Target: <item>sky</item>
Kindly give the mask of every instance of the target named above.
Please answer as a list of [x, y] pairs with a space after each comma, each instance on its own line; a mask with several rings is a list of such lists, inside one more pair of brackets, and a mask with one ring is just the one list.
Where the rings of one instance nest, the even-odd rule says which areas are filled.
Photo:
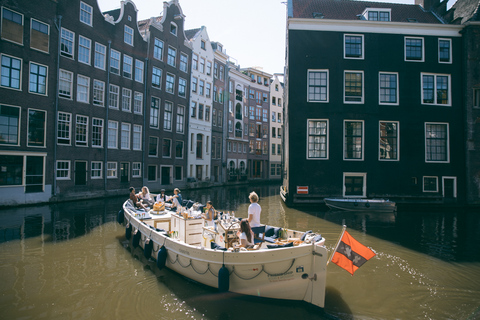
[[[255, 67], [271, 74], [284, 72], [285, 57], [286, 0], [178, 0], [185, 17], [185, 30], [205, 27], [211, 41], [221, 42], [226, 52], [241, 68]], [[163, 10], [163, 0], [132, 0], [136, 5], [139, 20], [146, 19], [160, 15]], [[97, 0], [102, 12], [120, 8], [120, 0]], [[414, 4], [414, 0], [384, 0], [380, 2], [392, 2], [410, 4]]]

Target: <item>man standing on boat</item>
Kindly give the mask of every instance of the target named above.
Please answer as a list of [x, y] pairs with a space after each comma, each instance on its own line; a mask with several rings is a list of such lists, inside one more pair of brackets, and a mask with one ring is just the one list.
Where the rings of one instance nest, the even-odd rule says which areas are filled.
[[248, 221], [251, 228], [260, 226], [261, 207], [258, 203], [258, 196], [255, 192], [251, 192], [249, 196], [249, 201], [250, 199], [251, 204], [248, 209]]

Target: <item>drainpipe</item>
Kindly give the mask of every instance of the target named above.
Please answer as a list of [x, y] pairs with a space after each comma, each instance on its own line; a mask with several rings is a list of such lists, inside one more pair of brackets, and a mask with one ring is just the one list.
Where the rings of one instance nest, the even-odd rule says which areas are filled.
[[147, 83], [148, 75], [148, 58], [150, 47], [150, 32], [148, 31], [147, 42], [147, 56], [145, 57], [144, 80], [144, 94], [143, 101], [144, 99], [143, 108], [144, 106], [143, 115], [143, 129], [142, 134], [143, 138], [142, 147], [142, 177], [143, 181], [142, 185], [146, 185], [147, 180], [146, 177], [146, 159], [145, 154], [147, 151], [146, 145], [147, 115], [147, 99], [148, 87]]
[[59, 69], [60, 61], [61, 39], [61, 23], [62, 17], [60, 14], [58, 17], [58, 26], [56, 22], [55, 25], [58, 31], [58, 39], [57, 62], [57, 67], [56, 65], [57, 71], [56, 83], [55, 102], [54, 127], [54, 140], [53, 147], [54, 145], [53, 158], [53, 191], [52, 189], [53, 196], [57, 196], [57, 190], [56, 175], [57, 169], [56, 165], [57, 157], [57, 149], [58, 129], [57, 131], [58, 123], [58, 104], [59, 82]]
[[[227, 163], [226, 145], [228, 125], [228, 101], [231, 99], [226, 99], [224, 98], [223, 105], [223, 127], [222, 125], [223, 131], [222, 148], [223, 152], [222, 153], [222, 161], [221, 165], [222, 171], [221, 170], [222, 176], [222, 182], [224, 183], [228, 182], [226, 180], [227, 175], [226, 174], [228, 163], [223, 169], [223, 163]], [[230, 98], [229, 85], [230, 80], [229, 73], [229, 62], [227, 61], [225, 66], [224, 77], [225, 81], [225, 85], [224, 92], [228, 92], [228, 96]], [[224, 97], [227, 96], [224, 93]], [[234, 104], [235, 99], [232, 103]]]
[[106, 64], [107, 78], [107, 82], [105, 92], [106, 96], [105, 103], [105, 109], [106, 113], [105, 120], [104, 143], [104, 190], [106, 194], [107, 188], [107, 176], [108, 168], [107, 170], [108, 150], [108, 128], [109, 106], [109, 96], [110, 74], [110, 62], [111, 40], [109, 40], [108, 43], [107, 59]]

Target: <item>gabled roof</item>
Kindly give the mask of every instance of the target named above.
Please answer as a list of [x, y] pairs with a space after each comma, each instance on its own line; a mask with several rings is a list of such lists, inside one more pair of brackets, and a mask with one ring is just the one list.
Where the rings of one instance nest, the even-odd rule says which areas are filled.
[[446, 15], [452, 23], [458, 23], [463, 24], [469, 21], [480, 21], [480, 0], [458, 0], [449, 10]]
[[298, 18], [311, 19], [315, 18], [341, 20], [360, 20], [359, 16], [367, 9], [372, 8], [387, 9], [391, 9], [391, 22], [407, 22], [430, 23], [440, 24], [443, 22], [432, 13], [424, 10], [421, 6], [417, 5], [389, 3], [361, 1], [343, 0], [290, 0], [292, 5], [289, 12], [290, 18]]
[[185, 35], [188, 40], [191, 40], [198, 32], [199, 30], [200, 32], [201, 28], [195, 28], [197, 29], [193, 29], [185, 30]]
[[160, 23], [161, 19], [162, 21], [163, 16], [156, 16], [158, 17], [153, 17], [149, 19], [142, 20], [138, 22], [138, 27], [140, 31], [143, 31], [147, 29], [153, 23]]

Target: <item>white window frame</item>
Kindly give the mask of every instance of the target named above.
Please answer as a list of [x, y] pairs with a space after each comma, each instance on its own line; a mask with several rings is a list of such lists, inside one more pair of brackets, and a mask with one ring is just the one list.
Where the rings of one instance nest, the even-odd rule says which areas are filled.
[[[187, 92], [187, 80], [183, 78], [179, 77], [178, 86], [178, 96], [184, 98], [186, 98]], [[183, 87], [183, 94], [182, 96], [181, 92], [180, 88]], [[183, 82], [183, 86], [181, 85]]]
[[[169, 46], [168, 45], [167, 54], [167, 64], [173, 67], [176, 67], [176, 62], [177, 52], [176, 48]], [[174, 54], [172, 57], [170, 54], [170, 52], [173, 52]], [[172, 62], [174, 63], [171, 63]]]
[[132, 150], [141, 151], [142, 149], [142, 135], [143, 129], [142, 125], [133, 124], [133, 132]]
[[132, 162], [132, 178], [138, 178], [142, 176], [141, 167], [141, 162]]
[[[68, 131], [61, 131], [66, 133], [67, 137], [61, 137], [62, 139], [67, 140], [68, 140], [68, 143], [59, 143], [58, 141], [60, 137], [60, 135], [58, 133], [58, 125], [56, 129], [57, 131], [57, 139], [56, 143], [60, 145], [71, 145], [72, 137], [72, 115], [71, 113], [63, 112], [59, 111], [57, 114], [57, 124], [64, 123], [69, 126], [68, 127]], [[60, 115], [64, 115], [68, 118], [65, 121], [60, 119]]]
[[[2, 6], [1, 5], [0, 9], [2, 9], [1, 13], [2, 17], [1, 21], [3, 22], [4, 16], [3, 18], [3, 9], [7, 10], [20, 16], [21, 16], [22, 22], [21, 24], [22, 28], [22, 33], [21, 42], [19, 42], [6, 38], [2, 37], [2, 40], [8, 41], [13, 43], [17, 43], [18, 44], [23, 45], [24, 37], [23, 38], [24, 24], [24, 15], [18, 12]], [[14, 22], [12, 23], [17, 23], [9, 19], [7, 20]], [[3, 29], [2, 32], [3, 34]]]
[[457, 177], [453, 176], [442, 176], [442, 197], [445, 197], [445, 180], [449, 179], [454, 180], [453, 197], [456, 198], [457, 198]]
[[133, 46], [134, 44], [134, 29], [126, 25], [124, 25], [124, 43], [129, 44], [127, 45]]
[[[179, 67], [180, 71], [182, 71], [186, 73], [188, 73], [188, 55], [183, 52], [180, 52], [180, 60]], [[182, 59], [183, 57], [183, 61]]]
[[[115, 121], [109, 120], [107, 126], [107, 148], [110, 149], [118, 149], [118, 121]], [[112, 134], [115, 133], [115, 135]]]
[[[29, 66], [29, 85], [28, 87], [29, 93], [45, 96], [49, 95], [48, 94], [48, 75], [49, 77], [48, 71], [48, 67], [47, 65], [43, 65], [35, 62], [30, 61]], [[42, 67], [46, 69], [45, 79], [45, 83], [44, 88], [45, 86], [45, 91], [44, 93], [36, 91], [31, 91], [30, 86], [30, 85], [32, 81], [32, 74], [31, 69], [32, 65], [37, 65], [38, 67]], [[37, 73], [37, 75], [37, 79], [36, 84], [37, 82], [37, 87], [38, 89], [39, 77]]]
[[122, 88], [122, 111], [127, 112], [131, 112], [132, 102], [132, 90], [131, 90], [127, 88]]
[[[165, 92], [172, 94], [175, 94], [175, 81], [176, 83], [175, 75], [170, 73], [167, 73], [166, 77], [165, 88]], [[171, 92], [168, 88], [168, 84], [172, 83], [171, 88]], [[169, 77], [173, 79], [173, 82], [170, 82], [168, 81]]]
[[[120, 91], [120, 87], [116, 85], [110, 84], [109, 89], [109, 108], [115, 109], [117, 110], [119, 109]], [[116, 99], [113, 99], [113, 96], [116, 96]], [[115, 89], [113, 92], [112, 89]], [[114, 104], [111, 103], [114, 102]]]
[[[329, 101], [329, 69], [308, 69], [307, 74], [307, 100], [308, 102], [317, 103], [328, 103]], [[324, 100], [316, 100], [310, 99], [310, 86], [311, 88], [310, 79], [310, 73], [326, 73], [326, 99]], [[271, 102], [274, 104], [276, 103]]]
[[[73, 99], [73, 72], [68, 71], [63, 69], [60, 69], [59, 76], [59, 92], [57, 93], [59, 97], [71, 100]], [[69, 84], [69, 94], [60, 94], [60, 90], [62, 89], [62, 85], [63, 81], [65, 84]], [[62, 73], [68, 74], [70, 78], [70, 79], [64, 78], [66, 77], [62, 77]], [[65, 88], [68, 86], [64, 86]]]
[[33, 28], [33, 21], [34, 21], [47, 27], [48, 45], [48, 47], [46, 51], [32, 46], [31, 42], [30, 44], [30, 48], [34, 49], [32, 50], [37, 50], [41, 52], [49, 53], [50, 39], [50, 25], [39, 20], [32, 18], [31, 17], [30, 28], [30, 37], [33, 38], [32, 31], [32, 30], [36, 30], [38, 32], [42, 32]]
[[[342, 189], [343, 197], [346, 198], [365, 198], [366, 196], [366, 188], [367, 184], [366, 183], [367, 177], [367, 173], [357, 172], [344, 172], [343, 175], [343, 184]], [[348, 177], [363, 177], [363, 188], [362, 186], [363, 193], [361, 196], [353, 195], [345, 195], [346, 191], [345, 182], [345, 178]]]
[[[93, 97], [92, 101], [93, 105], [98, 106], [104, 107], [105, 105], [105, 84], [104, 82], [94, 78], [93, 83]], [[95, 97], [99, 95], [101, 95], [101, 100]]]
[[144, 81], [144, 62], [140, 60], [136, 59], [135, 60], [135, 81], [141, 83], [145, 82]]
[[78, 45], [78, 57], [77, 55], [78, 62], [88, 65], [91, 65], [91, 45], [92, 41], [89, 39], [80, 35], [79, 34]]
[[[343, 41], [343, 47], [344, 59], [365, 60], [364, 59], [364, 42], [364, 35], [362, 34], [344, 34]], [[346, 51], [346, 38], [347, 36], [356, 37], [360, 37], [361, 39], [361, 53], [359, 57], [353, 56], [347, 56]]]
[[[405, 36], [404, 39], [404, 61], [407, 62], [424, 62], [425, 60], [425, 41], [423, 37], [417, 37], [409, 36]], [[407, 59], [407, 47], [406, 45], [407, 39], [412, 39], [421, 40], [422, 42], [422, 58], [418, 60], [412, 59]]]
[[[102, 179], [103, 177], [103, 162], [101, 161], [91, 161], [91, 179]], [[99, 164], [99, 167], [95, 167], [96, 165], [98, 166]], [[94, 174], [97, 173], [97, 175]]]
[[[71, 180], [71, 169], [70, 171], [71, 164], [70, 160], [57, 160], [56, 163], [55, 172], [56, 170], [56, 180]], [[59, 169], [59, 165], [60, 163], [67, 164], [67, 168], [63, 168]], [[66, 176], [59, 177], [59, 172], [65, 172], [67, 173]]]
[[[438, 181], [438, 177], [436, 176], [423, 176], [422, 179], [422, 192], [427, 193], [437, 193], [439, 188]], [[436, 188], [435, 190], [425, 190], [425, 178], [434, 179], [435, 179], [436, 183], [435, 182]]]
[[[425, 122], [424, 125], [424, 139], [425, 159], [425, 163], [450, 163], [450, 132], [449, 123], [445, 122]], [[427, 125], [446, 125], [446, 160], [442, 161], [434, 160], [427, 160], [427, 132], [426, 127], [427, 129]]]
[[[399, 76], [398, 72], [387, 72], [381, 71], [379, 72], [378, 81], [378, 99], [379, 105], [399, 105]], [[393, 103], [389, 102], [382, 102], [381, 99], [381, 76], [384, 75], [395, 75], [396, 77], [396, 102]]]
[[[21, 91], [22, 91], [22, 87], [23, 79], [22, 74], [23, 76], [23, 59], [13, 56], [7, 55], [2, 53], [1, 55], [0, 53], [0, 61], [2, 72], [2, 77], [3, 75], [3, 65], [2, 61], [4, 56], [10, 58], [10, 59], [14, 59], [19, 61], [20, 69], [15, 69], [13, 70], [18, 70], [19, 79], [18, 80], [18, 88], [13, 86], [3, 86], [0, 82], [0, 87], [12, 90]], [[10, 72], [9, 77], [10, 81], [12, 79], [12, 75]], [[14, 68], [10, 67], [9, 69], [10, 71]]]
[[[439, 38], [438, 41], [438, 63], [447, 64], [452, 64], [453, 59], [452, 54], [452, 39], [444, 38]], [[450, 43], [449, 46], [449, 61], [441, 61], [440, 58], [440, 42], [442, 41], [446, 41]]]
[[[163, 60], [164, 46], [164, 42], [161, 40], [157, 38], [155, 38], [154, 43], [154, 50], [153, 55], [154, 59], [160, 60], [161, 61]], [[158, 43], [162, 45], [161, 46], [157, 46], [156, 44]], [[158, 52], [160, 49], [160, 53], [158, 56]]]
[[172, 22], [171, 21], [170, 28], [170, 33], [173, 35], [177, 36], [178, 31], [178, 27], [176, 23]]
[[136, 114], [143, 114], [143, 93], [135, 91], [134, 94], [134, 105], [133, 112]]
[[[104, 119], [92, 117], [92, 133], [91, 147], [94, 148], [103, 148], [104, 134]], [[100, 145], [94, 144], [93, 142], [94, 130], [93, 128], [100, 128], [99, 133], [100, 131], [100, 137], [98, 140], [100, 141]], [[100, 123], [102, 125], [101, 126], [97, 124]], [[99, 122], [96, 124], [93, 122]]]
[[[110, 59], [109, 72], [113, 74], [120, 75], [121, 67], [121, 52], [111, 48], [110, 51]], [[117, 56], [118, 54], [118, 58], [117, 60]]]
[[[43, 145], [40, 145], [30, 144], [29, 138], [27, 136], [27, 146], [30, 147], [35, 147], [44, 148], [46, 147], [47, 131], [47, 115], [48, 117], [47, 111], [38, 109], [30, 108], [28, 108], [27, 113], [28, 118], [27, 119], [27, 133], [29, 136], [30, 132], [30, 111], [32, 110], [36, 112], [43, 113], [45, 118], [45, 120], [43, 124], [44, 135], [43, 136]], [[20, 118], [19, 121], [20, 123]]]
[[[306, 126], [307, 130], [306, 135], [306, 159], [309, 160], [329, 160], [329, 119], [307, 119], [307, 123]], [[325, 141], [326, 148], [325, 153], [326, 151], [326, 156], [324, 157], [310, 157], [309, 154], [309, 140], [310, 134], [309, 130], [310, 126], [309, 125], [311, 121], [318, 122], [326, 122], [326, 135], [325, 133], [326, 139], [326, 143]], [[275, 127], [272, 128], [275, 129]]]
[[105, 70], [106, 66], [106, 46], [101, 44], [95, 41], [94, 65], [94, 67], [101, 70]]
[[[60, 45], [60, 55], [67, 58], [74, 59], [75, 53], [75, 33], [67, 29], [62, 27], [60, 32], [61, 34], [61, 44], [64, 40], [68, 43], [72, 42], [71, 43], [71, 50], [72, 50], [71, 54], [67, 51], [65, 51], [62, 47], [62, 45]], [[68, 35], [68, 38], [64, 37], [64, 32], [65, 30], [65, 35]]]
[[122, 150], [130, 150], [130, 146], [131, 142], [130, 143], [131, 137], [131, 125], [130, 123], [122, 122], [121, 124], [120, 143], [121, 141], [120, 146]]
[[[89, 103], [90, 85], [90, 78], [79, 74], [77, 74], [77, 84], [76, 101], [82, 103]], [[84, 84], [83, 82], [84, 80], [85, 82]], [[81, 82], [82, 79], [82, 83]]]
[[[395, 161], [400, 161], [400, 122], [398, 121], [384, 120], [380, 120], [378, 123], [379, 127], [378, 132], [378, 160], [381, 161], [386, 161], [390, 162]], [[395, 123], [397, 126], [397, 134], [396, 139], [397, 139], [396, 143], [397, 157], [396, 159], [385, 159], [381, 158], [380, 146], [381, 136], [381, 123], [384, 123], [382, 122]]]
[[[81, 22], [89, 26], [93, 26], [93, 10], [92, 6], [89, 5], [82, 1], [80, 1], [79, 19], [80, 21]], [[82, 17], [82, 13], [85, 12], [88, 18], [89, 15], [89, 21], [85, 21]], [[85, 17], [85, 13], [83, 16]]]
[[122, 75], [123, 77], [128, 79], [132, 79], [133, 73], [134, 64], [133, 66], [134, 61], [133, 58], [125, 54], [123, 56], [123, 62]]
[[[88, 147], [88, 143], [89, 121], [89, 117], [87, 116], [77, 114], [75, 118], [75, 146], [80, 147]], [[85, 131], [84, 136], [84, 140], [78, 140], [77, 129], [80, 124], [83, 127]], [[85, 122], [79, 122], [82, 118]]]
[[[364, 104], [365, 92], [365, 87], [364, 83], [365, 79], [364, 72], [363, 70], [344, 70], [343, 81], [343, 103], [346, 104]], [[362, 92], [361, 96], [360, 101], [346, 101], [346, 73], [360, 73], [362, 76]]]
[[369, 20], [369, 12], [378, 12], [380, 19], [380, 13], [383, 12], [388, 12], [389, 14], [389, 20], [387, 21], [391, 21], [391, 9], [389, 8], [367, 8], [362, 14], [365, 18], [366, 20], [371, 21], [379, 21], [386, 22], [386, 21], [378, 19], [379, 20]]
[[107, 179], [116, 179], [118, 176], [118, 166], [117, 162], [107, 162]]
[[[420, 87], [421, 93], [421, 104], [424, 105], [447, 106], [451, 106], [452, 104], [452, 96], [451, 75], [449, 74], [426, 73], [420, 73], [421, 79], [421, 89]], [[444, 104], [439, 104], [437, 101], [437, 78], [438, 76], [447, 77], [448, 79], [448, 103]], [[432, 103], [425, 103], [424, 100], [424, 92], [423, 88], [424, 76], [433, 76], [434, 78], [434, 83], [433, 94], [434, 102]]]
[[[343, 160], [346, 161], [362, 161], [364, 160], [365, 148], [365, 122], [364, 120], [346, 119], [343, 122], [343, 129], [342, 133], [343, 145]], [[361, 158], [355, 159], [346, 158], [345, 150], [346, 146], [345, 128], [347, 122], [361, 122], [362, 124], [362, 145]]]

